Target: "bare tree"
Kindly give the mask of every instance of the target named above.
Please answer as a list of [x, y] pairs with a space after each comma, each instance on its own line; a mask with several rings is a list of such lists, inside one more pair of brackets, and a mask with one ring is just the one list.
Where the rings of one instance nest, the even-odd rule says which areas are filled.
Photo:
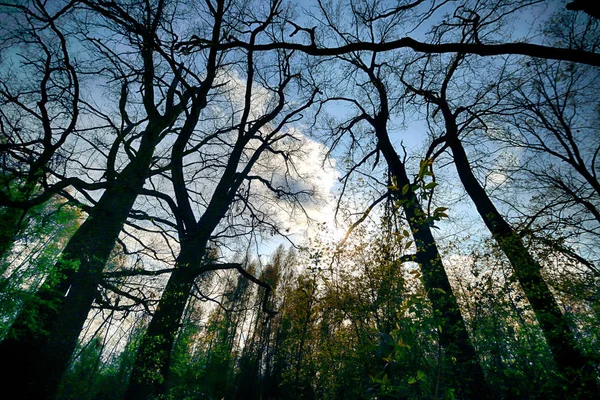
[[[364, 22], [377, 23], [395, 16], [412, 15], [412, 20], [406, 19], [402, 22], [417, 29], [429, 22], [432, 31], [445, 26], [448, 41], [435, 41], [417, 40], [410, 36], [396, 37], [390, 36], [384, 41], [366, 41], [357, 36], [348, 36], [349, 40], [345, 43], [328, 42], [327, 32], [321, 37], [316, 26], [309, 28], [303, 27], [291, 21], [287, 21], [291, 26], [290, 37], [300, 32], [305, 32], [309, 40], [288, 41], [282, 40], [251, 44], [243, 39], [234, 35], [229, 36], [226, 42], [219, 43], [217, 47], [221, 49], [242, 48], [248, 49], [252, 46], [255, 51], [268, 51], [276, 49], [296, 50], [315, 56], [335, 56], [354, 52], [367, 51], [386, 52], [404, 49], [410, 49], [417, 53], [432, 54], [464, 53], [487, 57], [512, 54], [544, 59], [569, 61], [596, 66], [600, 66], [600, 56], [597, 51], [597, 47], [587, 48], [577, 48], [539, 44], [532, 42], [498, 40], [498, 36], [507, 31], [497, 30], [497, 37], [480, 37], [474, 42], [462, 42], [453, 36], [454, 30], [466, 22], [476, 25], [478, 30], [485, 26], [492, 31], [501, 26], [504, 21], [517, 13], [537, 13], [537, 8], [544, 2], [536, 0], [493, 1], [486, 5], [489, 19], [483, 23], [461, 13], [479, 6], [477, 1], [466, 0], [457, 3], [444, 0], [416, 1], [384, 9], [385, 5], [375, 1], [352, 1], [350, 8], [354, 11], [367, 10], [359, 16]], [[180, 42], [180, 46], [187, 51], [215, 46], [209, 39], [194, 35], [188, 40]], [[444, 10], [453, 5], [455, 11], [454, 15], [441, 15], [439, 10]], [[334, 2], [329, 5], [341, 15], [341, 8]], [[589, 15], [594, 15], [594, 6], [584, 6]], [[549, 6], [563, 7], [562, 2], [554, 1]], [[576, 6], [572, 5], [566, 8], [574, 10]], [[405, 31], [412, 33], [411, 28]], [[409, 14], [417, 10], [417, 14]]]
[[[466, 398], [489, 398], [491, 394], [486, 381], [451, 286], [431, 229], [433, 221], [441, 216], [439, 209], [434, 216], [430, 214], [424, 192], [428, 192], [432, 185], [423, 190], [426, 185], [424, 178], [431, 174], [429, 161], [421, 161], [418, 175], [412, 180], [407, 170], [408, 158], [400, 155], [390, 139], [390, 122], [399, 105], [391, 73], [394, 60], [375, 51], [368, 53], [349, 51], [339, 57], [337, 67], [341, 72], [341, 82], [345, 95], [330, 94], [327, 102], [342, 102], [355, 113], [340, 124], [336, 124], [331, 132], [330, 140], [333, 146], [345, 144], [350, 149], [349, 158], [356, 157], [345, 178], [370, 166], [376, 167], [381, 159], [385, 160], [389, 176], [389, 180], [378, 183], [389, 187], [389, 193], [385, 193], [370, 206], [365, 215], [376, 205], [388, 197], [393, 198], [395, 211], [398, 215], [403, 214], [416, 248], [416, 254], [413, 259], [419, 264], [428, 298], [431, 302], [439, 328], [438, 335], [446, 356], [445, 360], [452, 365], [453, 375], [447, 379], [450, 387], [456, 387]], [[336, 22], [333, 11], [323, 6], [322, 14], [331, 31], [335, 32], [336, 39], [343, 43], [357, 40], [362, 34], [373, 43], [384, 41], [393, 34], [400, 14], [376, 25], [369, 16], [368, 3], [356, 2], [350, 22], [346, 21], [351, 30], [343, 32], [342, 22]], [[354, 93], [353, 98], [345, 93]]]
[[64, 32], [58, 20], [67, 18], [71, 4], [55, 4], [55, 9], [48, 10], [40, 3], [34, 3], [29, 6], [14, 4], [0, 4], [6, 18], [1, 34], [2, 51], [9, 55], [2, 60], [3, 73], [0, 79], [0, 144], [2, 171], [0, 178], [0, 217], [3, 225], [0, 231], [0, 258], [5, 258], [13, 245], [20, 230], [26, 228], [26, 218], [27, 210], [48, 200], [59, 191], [75, 181], [56, 183], [48, 170], [62, 171], [65, 167], [70, 145], [66, 140], [75, 133], [82, 106], [79, 77], [73, 58], [69, 34]]
[[[231, 238], [256, 235], [261, 230], [282, 234], [275, 218], [264, 211], [263, 192], [271, 193], [272, 200], [287, 201], [300, 207], [314, 191], [302, 186], [295, 188], [292, 181], [287, 182], [260, 167], [265, 160], [272, 159], [270, 166], [284, 165], [283, 178], [294, 169], [292, 153], [297, 150], [298, 139], [288, 125], [302, 117], [302, 112], [312, 105], [318, 92], [314, 88], [301, 100], [291, 101], [287, 98], [292, 90], [303, 90], [302, 76], [293, 65], [291, 55], [281, 52], [264, 61], [257, 60], [253, 52], [248, 50], [240, 71], [227, 79], [234, 79], [234, 75], [244, 76], [241, 101], [234, 108], [233, 114], [224, 118], [229, 124], [206, 133], [198, 132], [193, 124], [184, 126], [173, 146], [170, 162], [169, 178], [172, 182], [174, 197], [146, 191], [147, 195], [154, 194], [169, 206], [175, 218], [180, 245], [175, 268], [170, 277], [157, 308], [139, 349], [127, 394], [128, 399], [140, 399], [165, 393], [172, 347], [187, 301], [196, 278], [210, 270], [235, 268], [247, 278], [271, 291], [269, 286], [251, 275], [238, 264], [219, 264], [211, 259], [209, 249], [216, 243], [225, 245]], [[250, 31], [251, 40], [264, 30], [270, 28], [271, 18], [277, 5], [276, 1], [264, 20]], [[200, 174], [206, 182], [213, 182], [198, 193], [195, 189], [196, 182], [186, 177]], [[214, 16], [227, 14], [226, 2], [219, 2]], [[260, 66], [266, 67], [269, 61], [276, 67], [273, 71], [260, 70]], [[266, 94], [269, 101], [261, 106], [259, 102]]]
[[[523, 108], [505, 105], [502, 96], [497, 95], [501, 84], [479, 87], [470, 104], [463, 102], [469, 97], [462, 93], [454, 94], [454, 99], [450, 99], [452, 88], [461, 86], [453, 82], [462, 68], [468, 71], [473, 68], [464, 54], [458, 54], [451, 59], [445, 67], [436, 56], [425, 56], [418, 62], [419, 76], [412, 75], [409, 83], [406, 71], [412, 67], [407, 63], [401, 74], [401, 79], [409, 91], [425, 99], [433, 119], [438, 113], [442, 119], [443, 133], [436, 137], [428, 153], [428, 159], [448, 149], [452, 152], [452, 159], [464, 188], [475, 205], [479, 214], [513, 267], [515, 276], [522, 288], [535, 314], [560, 371], [564, 375], [566, 387], [569, 393], [577, 393], [580, 398], [593, 398], [598, 390], [592, 360], [579, 349], [576, 337], [567, 317], [562, 312], [548, 285], [541, 274], [541, 265], [529, 251], [518, 232], [507, 221], [493, 203], [482, 184], [477, 180], [461, 140], [478, 128], [487, 127], [485, 121], [486, 115], [509, 113], [513, 115], [527, 115], [530, 109], [539, 110], [540, 103]], [[578, 151], [573, 152], [573, 146], [577, 146], [572, 134], [567, 133], [564, 139], [557, 137], [558, 144], [563, 146], [562, 153], [568, 154], [566, 161], [577, 168], [583, 162]], [[466, 42], [478, 40], [469, 26], [465, 24], [462, 40]], [[466, 72], [462, 77], [462, 83], [469, 79], [474, 81], [487, 79]], [[508, 80], [513, 76], [509, 70], [510, 66], [504, 64], [501, 77]], [[550, 114], [538, 112], [538, 117], [546, 121]], [[563, 103], [564, 99], [553, 98], [551, 102]], [[557, 84], [557, 80], [544, 86], [551, 87]], [[559, 112], [558, 120], [565, 115]], [[587, 169], [583, 169], [584, 173], [590, 174]], [[538, 145], [543, 147], [548, 145], [543, 143]], [[443, 72], [445, 78], [439, 79]], [[541, 133], [536, 131], [533, 137]]]
[[[216, 50], [209, 51], [202, 77], [181, 65], [175, 58], [172, 48], [176, 34], [172, 20], [178, 4], [159, 1], [144, 6], [131, 4], [126, 11], [113, 2], [95, 2], [88, 4], [90, 9], [82, 9], [80, 15], [88, 18], [79, 33], [83, 42], [90, 43], [97, 57], [96, 62], [102, 66], [96, 73], [106, 75], [120, 86], [115, 107], [118, 117], [117, 121], [91, 98], [87, 102], [93, 109], [93, 115], [106, 122], [106, 130], [116, 135], [110, 144], [98, 137], [84, 138], [92, 154], [105, 158], [105, 164], [99, 166], [85, 162], [78, 164], [94, 177], [101, 170], [105, 189], [100, 195], [83, 194], [84, 198], [70, 197], [88, 204], [84, 208], [89, 216], [68, 243], [53, 273], [53, 279], [47, 279], [33, 301], [27, 304], [1, 346], [3, 356], [20, 361], [8, 376], [12, 383], [23, 382], [22, 386], [31, 398], [52, 398], [75, 347], [80, 332], [97, 292], [103, 269], [127, 218], [149, 174], [157, 147], [177, 125], [185, 123], [180, 119], [189, 107], [201, 108], [206, 105], [209, 92], [213, 85], [219, 61]], [[215, 28], [211, 27], [217, 41], [221, 33], [217, 20]], [[36, 321], [35, 330], [30, 322], [32, 318]], [[76, 159], [70, 166], [77, 168]], [[140, 93], [140, 98], [134, 99], [135, 93]], [[67, 175], [74, 171], [67, 168]], [[54, 176], [61, 177], [55, 170]]]
[[[590, 272], [598, 274], [596, 264], [599, 256], [596, 248], [584, 244], [594, 242], [600, 232], [600, 184], [598, 178], [598, 159], [600, 152], [600, 143], [596, 134], [597, 113], [594, 94], [598, 89], [598, 73], [581, 65], [558, 63], [530, 63], [515, 80], [523, 83], [517, 87], [507, 87], [506, 104], [519, 112], [500, 115], [495, 121], [500, 127], [489, 135], [494, 142], [509, 146], [520, 152], [521, 163], [517, 172], [507, 168], [504, 173], [512, 175], [522, 185], [534, 179], [537, 184], [534, 191], [537, 195], [530, 204], [517, 204], [511, 208], [521, 221], [521, 229], [541, 238], [564, 231], [564, 236], [570, 235], [562, 246], [557, 240], [555, 248], [564, 252], [590, 268]], [[532, 188], [527, 188], [530, 194]]]

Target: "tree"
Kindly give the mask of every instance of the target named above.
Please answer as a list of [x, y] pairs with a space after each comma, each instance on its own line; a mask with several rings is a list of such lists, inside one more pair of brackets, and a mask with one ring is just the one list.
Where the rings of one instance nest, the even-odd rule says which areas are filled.
[[539, 183], [535, 191], [538, 196], [537, 200], [519, 207], [523, 228], [538, 236], [556, 235], [560, 230], [578, 240], [570, 239], [562, 246], [557, 242], [556, 249], [564, 247], [564, 254], [569, 253], [594, 271], [593, 263], [599, 258], [593, 249], [568, 250], [579, 242], [587, 242], [596, 236], [600, 223], [600, 188], [596, 168], [599, 145], [597, 138], [593, 131], [594, 122], [597, 118], [597, 112], [594, 108], [594, 98], [590, 97], [598, 85], [597, 74], [581, 65], [554, 63], [531, 63], [524, 70], [529, 78], [521, 87], [508, 89], [507, 103], [521, 111], [496, 118], [502, 128], [490, 138], [495, 142], [514, 147], [522, 151], [523, 164], [519, 175], [513, 173], [517, 181], [532, 179]]
[[2, 224], [0, 231], [0, 258], [6, 259], [19, 233], [25, 230], [28, 219], [26, 215], [28, 210], [47, 201], [61, 188], [67, 187], [68, 183], [55, 184], [48, 169], [64, 170], [69, 149], [68, 140], [74, 133], [78, 125], [82, 105], [79, 75], [73, 60], [73, 51], [69, 35], [57, 21], [70, 12], [69, 4], [56, 4], [55, 9], [48, 10], [41, 4], [22, 5], [1, 3], [2, 11], [6, 18], [1, 34], [2, 49], [9, 56], [2, 60], [2, 75], [0, 79], [0, 144], [2, 171], [0, 175], [0, 217]]
[[[203, 293], [198, 290], [200, 286], [209, 286], [205, 276], [192, 292], [177, 340], [174, 345], [168, 381], [164, 383], [168, 386], [169, 396], [181, 398], [187, 395], [199, 395], [210, 398], [231, 398], [235, 389], [234, 382], [239, 345], [238, 341], [247, 312], [249, 298], [252, 294], [250, 283], [242, 274], [227, 274], [227, 270], [223, 276], [218, 276], [216, 271], [212, 276], [220, 285], [223, 292], [220, 300], [214, 299], [217, 307], [207, 310], [196, 300], [203, 299]], [[247, 260], [242, 263], [247, 271], [253, 271], [256, 264]], [[198, 314], [208, 312], [208, 316], [201, 321]]]
[[[5, 337], [20, 309], [36, 291], [44, 280], [52, 270], [60, 255], [62, 249], [81, 222], [81, 211], [58, 198], [53, 198], [41, 205], [30, 208], [24, 216], [26, 228], [17, 234], [10, 255], [0, 261], [4, 273], [0, 279], [0, 313], [2, 320], [0, 335]], [[30, 322], [35, 325], [35, 321]]]
[[[428, 100], [439, 106], [446, 124], [444, 139], [452, 152], [453, 160], [462, 183], [486, 225], [513, 266], [515, 275], [523, 288], [552, 350], [560, 370], [565, 376], [569, 393], [578, 393], [585, 398], [590, 398], [595, 391], [595, 378], [591, 364], [578, 350], [575, 337], [570, 329], [568, 320], [563, 314], [551, 291], [541, 275], [541, 266], [528, 251], [518, 233], [506, 221], [493, 204], [486, 192], [472, 172], [467, 155], [459, 137], [460, 131], [456, 120], [460, 113], [453, 112], [445, 98], [445, 89], [447, 85], [443, 83], [438, 97], [429, 90], [426, 96]], [[460, 54], [450, 67], [445, 82], [451, 77], [452, 73], [460, 63]], [[469, 110], [463, 106], [461, 110]], [[422, 90], [418, 94], [425, 94]]]
[[[93, 196], [86, 196], [93, 206], [85, 208], [89, 216], [70, 240], [54, 270], [56, 279], [47, 279], [37, 295], [37, 300], [27, 305], [11, 329], [8, 339], [2, 343], [2, 355], [22, 361], [7, 378], [15, 382], [24, 382], [22, 387], [32, 390], [31, 396], [37, 398], [52, 397], [77, 343], [77, 339], [92, 303], [95, 299], [103, 268], [150, 172], [154, 154], [160, 142], [182, 122], [180, 118], [189, 107], [201, 108], [206, 105], [208, 93], [213, 86], [218, 61], [213, 50], [206, 64], [206, 75], [202, 78], [178, 64], [169, 49], [175, 36], [174, 26], [168, 24], [175, 9], [168, 7], [166, 2], [160, 1], [141, 8], [132, 7], [123, 14], [119, 14], [120, 7], [113, 3], [89, 3], [90, 8], [81, 10], [102, 28], [109, 28], [132, 47], [124, 48], [118, 41], [100, 40], [85, 25], [81, 30], [82, 39], [91, 44], [101, 64], [106, 64], [108, 78], [120, 83], [120, 93], [116, 107], [120, 121], [114, 121], [112, 116], [96, 107], [92, 112], [107, 124], [115, 135], [113, 143], [106, 143], [93, 137], [85, 139], [93, 151], [106, 156], [104, 168], [105, 189], [96, 201]], [[41, 332], [32, 332], [28, 323], [30, 317], [40, 321]], [[141, 96], [138, 103], [131, 98], [138, 89]], [[97, 33], [100, 37], [110, 31], [100, 29]], [[90, 168], [86, 163], [79, 164], [89, 172]], [[115, 44], [112, 49], [106, 42]]]
[[[282, 1], [208, 0], [200, 3], [181, 0], [32, 2], [3, 3], [1, 11], [18, 30], [2, 29], [4, 57], [0, 74], [0, 164], [0, 214], [8, 227], [0, 237], [0, 252], [19, 258], [24, 238], [36, 244], [36, 212], [67, 200], [89, 216], [71, 237], [59, 260], [41, 268], [27, 261], [1, 286], [12, 291], [31, 270], [22, 310], [0, 347], [3, 358], [16, 360], [3, 382], [24, 388], [24, 398], [56, 398], [60, 379], [73, 359], [72, 373], [98, 382], [111, 374], [98, 363], [102, 342], [98, 339], [88, 353], [76, 351], [78, 337], [91, 335], [84, 327], [99, 307], [110, 314], [142, 305], [152, 317], [135, 356], [114, 377], [132, 371], [127, 398], [189, 396], [194, 390], [212, 397], [386, 398], [536, 396], [522, 381], [549, 377], [544, 396], [593, 397], [597, 386], [594, 318], [598, 316], [598, 245], [597, 112], [598, 20], [590, 3], [529, 0], [383, 2], [376, 0], [313, 2], [313, 8], [295, 9]], [[336, 216], [347, 213], [352, 221], [345, 244], [368, 222], [384, 215], [385, 234], [370, 234], [372, 247], [338, 247], [327, 267], [323, 262], [324, 248], [314, 248], [295, 284], [281, 277], [279, 268], [253, 269], [231, 255], [245, 254], [270, 236], [287, 237], [284, 212], [301, 213], [315, 194], [300, 165], [306, 120], [343, 167]], [[444, 247], [459, 214], [443, 195], [466, 196], [442, 175], [454, 164], [459, 179], [493, 238], [477, 251], [457, 256], [483, 233], [468, 228], [456, 248]], [[190, 298], [207, 299], [198, 283], [208, 277], [236, 277], [224, 301], [250, 310], [211, 316], [211, 331], [192, 325]], [[151, 270], [106, 264], [116, 248], [129, 256], [153, 257]], [[197, 374], [179, 363], [188, 361], [214, 370]], [[14, 301], [0, 321], [9, 323], [22, 301]], [[181, 351], [199, 336], [200, 353]], [[509, 165], [492, 153], [519, 154]], [[540, 16], [524, 26], [525, 14]], [[398, 136], [405, 131], [422, 143]], [[167, 253], [153, 247], [161, 239]], [[166, 284], [155, 277], [169, 273]]]
[[[294, 103], [288, 100], [288, 93], [292, 88], [303, 89], [302, 75], [293, 68], [291, 55], [277, 52], [271, 60], [277, 68], [272, 74], [259, 72], [254, 53], [249, 51], [240, 65], [243, 69], [238, 73], [246, 79], [241, 85], [243, 96], [240, 109], [225, 121], [227, 125], [200, 137], [196, 136], [195, 123], [185, 124], [173, 146], [170, 161], [170, 177], [173, 187], [174, 199], [159, 193], [148, 191], [170, 207], [175, 218], [180, 247], [175, 266], [139, 350], [127, 394], [127, 399], [140, 399], [165, 394], [172, 347], [194, 280], [205, 272], [221, 269], [236, 269], [255, 283], [267, 286], [235, 263], [218, 263], [211, 258], [210, 247], [224, 238], [256, 234], [256, 230], [264, 227], [276, 233], [281, 231], [264, 210], [262, 195], [254, 191], [255, 184], [273, 193], [274, 197], [298, 205], [311, 194], [311, 189], [296, 189], [288, 180], [286, 171], [282, 182], [276, 175], [266, 176], [256, 173], [267, 160], [281, 159], [288, 171], [293, 170], [293, 143], [298, 140], [287, 126], [293, 122], [313, 103], [318, 91], [310, 88], [308, 93]], [[200, 153], [207, 161], [201, 159], [198, 166], [191, 164], [192, 168], [199, 168], [214, 185], [206, 188], [208, 192], [195, 195], [194, 182], [188, 180], [186, 157], [196, 155], [186, 150], [191, 147]], [[217, 21], [232, 11], [223, 0], [210, 10]], [[256, 86], [260, 78], [261, 90], [269, 94], [268, 102], [262, 106], [255, 104], [256, 97], [262, 94]], [[264, 22], [257, 25], [250, 33], [251, 39], [271, 25], [268, 17]], [[215, 151], [217, 155], [209, 153], [204, 154], [205, 148]], [[197, 121], [199, 110], [193, 109]], [[197, 217], [194, 208], [200, 210]]]
[[[269, 263], [262, 269], [259, 278], [273, 289], [269, 297], [269, 309], [279, 311], [274, 317], [267, 316], [261, 311], [255, 312], [250, 315], [250, 323], [245, 335], [245, 339], [238, 362], [238, 370], [235, 379], [234, 399], [257, 399], [263, 397], [277, 397], [274, 393], [278, 391], [282, 382], [281, 371], [275, 368], [275, 364], [281, 339], [280, 325], [285, 292], [291, 283], [298, 262], [296, 252], [292, 246], [287, 251], [281, 244], [271, 256]], [[263, 300], [259, 293], [255, 293], [254, 310], [260, 310]], [[253, 304], [251, 300], [245, 304]]]
[[[430, 219], [422, 207], [416, 191], [420, 187], [408, 178], [405, 165], [391, 143], [387, 131], [387, 123], [389, 116], [387, 93], [378, 71], [374, 72], [376, 64], [362, 66], [363, 71], [369, 74], [370, 81], [374, 83], [381, 103], [375, 115], [369, 115], [363, 108], [353, 101], [358, 106], [361, 113], [352, 123], [364, 119], [371, 125], [377, 140], [377, 147], [386, 161], [391, 175], [393, 195], [404, 213], [416, 246], [415, 260], [420, 266], [427, 294], [439, 319], [440, 340], [450, 359], [456, 359], [454, 382], [462, 386], [461, 391], [465, 396], [476, 398], [488, 398], [489, 390], [483, 383], [485, 379], [474, 349], [469, 338], [466, 326], [455, 298], [447, 276], [429, 224]], [[429, 164], [422, 164], [420, 174], [422, 179], [429, 168]]]
[[[592, 398], [597, 391], [597, 384], [591, 361], [579, 350], [575, 336], [567, 318], [562, 312], [550, 289], [541, 274], [541, 265], [528, 250], [519, 233], [508, 223], [495, 206], [473, 173], [467, 154], [461, 140], [473, 127], [477, 123], [482, 123], [486, 113], [495, 113], [494, 108], [500, 101], [499, 97], [495, 102], [485, 95], [494, 88], [485, 88], [475, 95], [475, 104], [461, 104], [458, 99], [450, 103], [448, 89], [459, 68], [469, 63], [464, 54], [458, 54], [451, 61], [445, 71], [445, 78], [439, 82], [439, 70], [435, 70], [435, 82], [431, 84], [423, 78], [428, 75], [426, 69], [422, 70], [421, 77], [416, 80], [421, 84], [416, 87], [402, 76], [402, 81], [410, 90], [423, 98], [440, 112], [445, 129], [430, 148], [429, 155], [440, 151], [436, 146], [448, 147], [452, 153], [452, 159], [464, 188], [475, 205], [479, 214], [513, 267], [514, 273], [534, 311], [554, 356], [559, 369], [564, 376], [567, 392], [576, 393], [583, 398]], [[468, 41], [473, 40], [466, 28], [463, 40]], [[427, 57], [423, 65], [431, 65], [435, 62]]]
[[[372, 51], [380, 53], [404, 49], [410, 49], [418, 53], [429, 54], [442, 54], [453, 53], [472, 54], [485, 57], [514, 54], [543, 59], [568, 61], [596, 66], [600, 66], [600, 56], [595, 49], [585, 49], [548, 45], [543, 45], [521, 41], [498, 42], [492, 39], [488, 42], [481, 41], [473, 42], [455, 42], [451, 36], [454, 28], [460, 28], [464, 22], [479, 24], [479, 20], [470, 20], [458, 15], [463, 10], [470, 11], [476, 2], [466, 1], [456, 4], [454, 10], [459, 11], [453, 15], [457, 22], [442, 19], [434, 29], [445, 26], [451, 39], [446, 42], [430, 42], [417, 40], [409, 36], [401, 37], [391, 37], [384, 41], [364, 41], [357, 37], [347, 36], [351, 39], [339, 46], [335, 41], [330, 46], [326, 39], [317, 35], [316, 27], [306, 28], [289, 20], [285, 21], [293, 28], [290, 37], [302, 31], [308, 35], [308, 41], [288, 42], [282, 40], [263, 43], [250, 43], [231, 35], [227, 42], [217, 44], [219, 49], [243, 48], [258, 51], [269, 51], [277, 49], [296, 50], [314, 56], [327, 57], [348, 54], [353, 52]], [[413, 14], [413, 21], [419, 25], [425, 22], [436, 21], [437, 12], [448, 2], [433, 1], [429, 4], [418, 0], [410, 3], [382, 9], [385, 5], [371, 1], [356, 1], [351, 10], [366, 22], [377, 23], [381, 20], [400, 17]], [[524, 13], [529, 12], [538, 14], [536, 8], [540, 2], [536, 0], [512, 0], [508, 2], [493, 1], [487, 10], [492, 18], [486, 23], [488, 28], [498, 26], [507, 18], [518, 12]], [[199, 50], [216, 45], [209, 40], [193, 35], [189, 40], [180, 42], [180, 46], [187, 51]], [[585, 6], [588, 14], [593, 16], [597, 15], [592, 6]], [[572, 3], [567, 9], [580, 9]]]
[[[412, 181], [407, 173], [406, 158], [402, 159], [391, 142], [388, 125], [398, 103], [392, 96], [394, 83], [386, 78], [392, 69], [390, 59], [373, 52], [368, 58], [355, 51], [339, 57], [349, 69], [348, 76], [357, 88], [358, 96], [353, 98], [331, 94], [331, 101], [342, 101], [356, 110], [356, 115], [336, 127], [330, 140], [334, 144], [341, 143], [344, 136], [349, 137], [351, 147], [360, 157], [350, 169], [350, 173], [372, 160], [374, 165], [378, 165], [380, 154], [386, 162], [389, 173], [388, 185], [390, 189], [389, 195], [395, 200], [397, 213], [403, 212], [406, 223], [414, 240], [416, 251], [414, 259], [420, 266], [427, 295], [439, 320], [439, 331], [440, 341], [446, 352], [448, 361], [456, 360], [453, 382], [465, 397], [486, 398], [490, 396], [489, 388], [485, 384], [485, 379], [451, 286], [431, 229], [434, 222], [442, 218], [444, 209], [437, 209], [430, 214], [423, 204], [436, 184], [424, 181], [432, 174], [429, 160], [422, 160], [417, 177]], [[374, 28], [369, 21], [365, 23], [366, 36], [376, 43], [380, 34], [383, 41], [393, 34], [394, 17], [382, 27]], [[374, 148], [366, 150], [355, 140], [362, 123], [372, 139]], [[331, 31], [336, 32], [340, 41], [347, 42], [354, 36], [338, 33], [343, 29], [328, 19]], [[357, 26], [369, 19], [357, 12], [350, 17]], [[387, 194], [375, 201], [367, 211], [385, 198]], [[326, 8], [322, 14], [331, 15]]]

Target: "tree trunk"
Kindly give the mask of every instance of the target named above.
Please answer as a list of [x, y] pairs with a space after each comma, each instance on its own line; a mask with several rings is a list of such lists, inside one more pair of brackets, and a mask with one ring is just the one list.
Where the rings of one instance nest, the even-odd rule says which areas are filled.
[[118, 183], [107, 189], [94, 209], [94, 214], [87, 219], [73, 236], [65, 248], [60, 260], [32, 301], [27, 303], [8, 333], [7, 337], [0, 345], [0, 358], [14, 360], [8, 373], [2, 376], [10, 386], [24, 387], [23, 398], [38, 399], [51, 399], [55, 396], [62, 376], [76, 347], [78, 338], [97, 293], [96, 289], [107, 261], [137, 196], [143, 186], [150, 158], [141, 156], [122, 172]]
[[570, 395], [580, 399], [595, 399], [600, 391], [592, 364], [577, 348], [577, 341], [570, 327], [567, 318], [563, 315], [557, 302], [541, 274], [541, 266], [531, 255], [520, 237], [505, 220], [495, 207], [485, 190], [478, 182], [472, 171], [465, 151], [460, 140], [454, 135], [449, 142], [460, 179], [482, 218], [499, 246], [511, 263], [516, 277], [522, 288], [533, 310], [559, 369], [565, 378], [566, 389]]
[[396, 177], [398, 185], [401, 188], [408, 184], [409, 190], [402, 198], [409, 200], [402, 205], [417, 248], [416, 260], [421, 269], [424, 285], [433, 308], [440, 327], [439, 338], [449, 360], [456, 359], [455, 365], [456, 369], [452, 381], [465, 399], [486, 399], [491, 398], [491, 393], [475, 351], [472, 345], [456, 299], [454, 295], [432, 233], [428, 225], [419, 222], [424, 213], [412, 189], [403, 163], [390, 142], [385, 124], [375, 125], [378, 145], [386, 160], [391, 174]]
[[182, 242], [181, 252], [177, 260], [176, 267], [169, 279], [153, 317], [139, 347], [125, 396], [125, 400], [147, 400], [166, 393], [168, 376], [171, 358], [171, 352], [194, 281], [198, 275], [198, 266], [205, 252], [205, 246], [197, 247], [188, 242]]

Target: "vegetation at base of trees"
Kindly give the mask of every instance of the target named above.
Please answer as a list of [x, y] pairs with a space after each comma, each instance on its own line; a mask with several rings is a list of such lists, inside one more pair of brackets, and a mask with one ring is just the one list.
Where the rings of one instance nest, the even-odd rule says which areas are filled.
[[[359, 231], [343, 253], [336, 252], [334, 243], [322, 244], [314, 252], [277, 249], [261, 273], [275, 288], [271, 301], [279, 312], [273, 319], [260, 312], [261, 292], [234, 275], [228, 276], [221, 305], [206, 308], [199, 299], [189, 302], [174, 350], [167, 399], [359, 399], [366, 398], [405, 399], [456, 398], [448, 356], [440, 345], [438, 320], [430, 305], [420, 272], [414, 263], [402, 260], [406, 239], [402, 233], [379, 228]], [[518, 285], [506, 278], [511, 268], [507, 261], [492, 266], [500, 251], [492, 242], [479, 244], [472, 249], [471, 280], [456, 290], [458, 301], [465, 306], [465, 318], [486, 375], [498, 398], [564, 399], [560, 371], [553, 366], [552, 356], [533, 313]], [[65, 378], [62, 397], [71, 399], [88, 392], [91, 400], [107, 387], [103, 382], [114, 382], [110, 389], [121, 394], [126, 384], [121, 378], [134, 349], [130, 346], [115, 360], [100, 360], [100, 339], [94, 337], [87, 345]], [[581, 324], [581, 335], [592, 339], [582, 343], [582, 350], [593, 355], [599, 331], [590, 314], [590, 324]], [[76, 384], [83, 372], [91, 384], [84, 393]], [[581, 299], [572, 299], [571, 307], [582, 306]]]
[[[0, 324], [0, 334], [3, 338], [8, 334], [9, 329], [22, 306], [35, 296], [35, 292], [44, 280], [58, 280], [60, 272], [56, 272], [53, 268], [65, 244], [81, 222], [81, 212], [75, 207], [58, 199], [53, 199], [41, 205], [32, 208], [23, 214], [20, 224], [20, 229], [11, 247], [0, 261], [1, 269], [3, 273], [0, 277], [0, 308], [3, 319]], [[38, 325], [37, 315], [31, 315], [29, 319], [33, 330], [44, 329]], [[0, 209], [0, 215], [15, 211], [10, 209]]]

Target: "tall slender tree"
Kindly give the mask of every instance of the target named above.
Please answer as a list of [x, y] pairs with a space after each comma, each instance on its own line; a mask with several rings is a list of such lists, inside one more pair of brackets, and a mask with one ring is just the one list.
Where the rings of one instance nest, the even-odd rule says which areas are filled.
[[[578, 347], [576, 337], [567, 317], [562, 312], [557, 301], [541, 273], [541, 265], [528, 250], [519, 233], [507, 221], [494, 204], [487, 193], [474, 174], [460, 136], [472, 129], [471, 124], [481, 121], [483, 113], [478, 115], [475, 106], [466, 106], [458, 104], [451, 106], [448, 99], [448, 87], [454, 75], [465, 60], [465, 56], [461, 54], [454, 57], [447, 68], [445, 77], [440, 83], [438, 93], [433, 87], [421, 88], [412, 87], [403, 79], [408, 88], [439, 109], [443, 118], [445, 130], [430, 149], [430, 153], [437, 151], [436, 146], [441, 145], [450, 149], [455, 167], [465, 190], [475, 205], [480, 216], [514, 269], [514, 273], [535, 313], [559, 369], [565, 378], [566, 393], [576, 393], [579, 398], [592, 399], [598, 390], [594, 369], [590, 359], [584, 355]], [[488, 110], [492, 108], [493, 102], [484, 105]], [[464, 118], [465, 122], [459, 123], [459, 118]]]
[[[439, 330], [440, 341], [448, 355], [448, 359], [456, 359], [456, 369], [452, 381], [459, 387], [462, 394], [468, 398], [489, 398], [491, 394], [486, 382], [474, 348], [469, 338], [467, 328], [454, 294], [429, 224], [430, 219], [420, 202], [416, 189], [418, 185], [411, 181], [406, 170], [405, 163], [396, 151], [390, 140], [387, 126], [390, 118], [390, 114], [387, 89], [380, 75], [383, 69], [373, 56], [371, 65], [367, 66], [358, 59], [353, 60], [356, 66], [368, 76], [369, 83], [373, 85], [379, 100], [378, 108], [374, 114], [370, 114], [354, 100], [350, 100], [359, 110], [360, 115], [351, 121], [351, 126], [364, 119], [371, 127], [376, 140], [377, 151], [381, 153], [387, 164], [393, 185], [393, 196], [404, 213], [416, 247], [415, 260], [420, 266], [427, 294], [439, 319], [440, 332]], [[422, 169], [429, 168], [423, 164]]]

